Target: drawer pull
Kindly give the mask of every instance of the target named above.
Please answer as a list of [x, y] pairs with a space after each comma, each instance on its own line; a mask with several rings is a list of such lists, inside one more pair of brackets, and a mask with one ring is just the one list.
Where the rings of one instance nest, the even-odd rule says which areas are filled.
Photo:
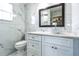
[[52, 48], [54, 48], [53, 45]]
[[54, 47], [54, 49], [59, 49], [56, 47]]
[[31, 46], [34, 47], [34, 45]]
[[59, 48], [52, 46], [52, 48], [57, 49]]

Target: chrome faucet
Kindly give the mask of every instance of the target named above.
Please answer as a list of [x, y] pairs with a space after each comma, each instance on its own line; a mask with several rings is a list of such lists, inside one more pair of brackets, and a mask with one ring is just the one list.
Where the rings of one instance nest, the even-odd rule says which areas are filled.
[[59, 34], [58, 30], [57, 29], [57, 23], [56, 22], [52, 24], [55, 26], [55, 33], [58, 34]]

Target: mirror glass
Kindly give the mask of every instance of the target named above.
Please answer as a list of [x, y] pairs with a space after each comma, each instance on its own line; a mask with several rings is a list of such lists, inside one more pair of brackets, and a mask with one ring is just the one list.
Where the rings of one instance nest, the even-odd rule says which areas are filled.
[[48, 10], [43, 10], [41, 13], [41, 18], [42, 22], [41, 20], [41, 25], [50, 25], [50, 9], [46, 9]]
[[48, 7], [44, 9], [40, 9], [39, 12], [39, 26], [42, 27], [52, 27], [56, 26], [59, 27], [63, 27], [64, 25], [64, 4], [62, 4], [64, 3], [60, 4]]

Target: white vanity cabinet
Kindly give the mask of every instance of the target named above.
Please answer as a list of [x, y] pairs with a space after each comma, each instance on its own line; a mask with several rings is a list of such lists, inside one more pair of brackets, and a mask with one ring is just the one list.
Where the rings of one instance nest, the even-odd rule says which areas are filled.
[[46, 34], [48, 35], [44, 34], [46, 35], [42, 34], [44, 35], [40, 34], [36, 34], [32, 33], [33, 34], [28, 34], [27, 43], [27, 56], [79, 56], [79, 38], [77, 37], [78, 38], [74, 37], [64, 37], [60, 36], [59, 38], [59, 36], [55, 36], [51, 35], [53, 36]]
[[62, 38], [58, 37], [44, 36], [44, 39], [42, 41], [42, 55], [45, 56], [72, 56], [73, 54], [73, 49], [72, 44], [73, 46], [73, 40], [72, 39]]
[[41, 36], [35, 35], [28, 34], [30, 35], [28, 35], [27, 44], [27, 56], [41, 56]]

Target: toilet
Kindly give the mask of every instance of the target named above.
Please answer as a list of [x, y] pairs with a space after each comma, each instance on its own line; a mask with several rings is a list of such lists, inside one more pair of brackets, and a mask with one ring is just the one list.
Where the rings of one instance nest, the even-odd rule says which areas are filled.
[[25, 40], [21, 40], [23, 41], [20, 41], [15, 44], [15, 48], [17, 49], [17, 55], [22, 55], [24, 52], [24, 48], [25, 50], [26, 44], [27, 42]]

